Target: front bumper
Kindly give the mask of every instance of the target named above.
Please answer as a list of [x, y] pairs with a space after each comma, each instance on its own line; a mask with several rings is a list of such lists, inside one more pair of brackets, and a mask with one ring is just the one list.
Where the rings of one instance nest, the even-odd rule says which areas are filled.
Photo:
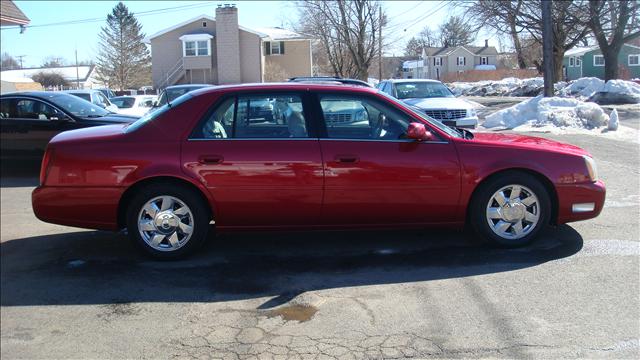
[[558, 210], [557, 223], [561, 224], [569, 222], [584, 220], [593, 218], [598, 216], [602, 210], [604, 205], [606, 193], [605, 184], [601, 181], [597, 181], [593, 183], [581, 184], [576, 184], [556, 185], [556, 189], [558, 197]]
[[469, 128], [473, 129], [477, 127], [478, 123], [478, 118], [479, 117], [476, 116], [472, 117], [468, 117], [452, 120], [441, 120], [439, 121], [448, 126], [458, 127], [463, 128]]

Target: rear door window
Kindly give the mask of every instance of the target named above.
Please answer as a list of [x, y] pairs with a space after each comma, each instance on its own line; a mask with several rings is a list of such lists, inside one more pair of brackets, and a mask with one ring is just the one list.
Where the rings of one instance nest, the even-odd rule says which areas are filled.
[[295, 94], [267, 94], [263, 95], [251, 95], [228, 98], [220, 103], [216, 108], [199, 126], [194, 132], [191, 138], [210, 139], [230, 138], [241, 139], [259, 138], [266, 139], [308, 138], [309, 134], [307, 130], [307, 120], [304, 113], [301, 95]]

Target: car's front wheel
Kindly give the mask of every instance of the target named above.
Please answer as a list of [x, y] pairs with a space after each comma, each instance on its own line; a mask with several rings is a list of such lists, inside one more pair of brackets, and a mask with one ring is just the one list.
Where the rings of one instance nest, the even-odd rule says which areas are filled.
[[512, 247], [523, 246], [533, 241], [538, 233], [549, 223], [550, 213], [550, 198], [544, 186], [534, 177], [525, 173], [517, 172], [509, 172], [497, 176], [480, 185], [471, 203], [470, 222], [474, 229], [479, 235], [493, 243], [503, 246]]
[[155, 258], [164, 259], [174, 259], [186, 256], [203, 244], [207, 237], [209, 218], [206, 205], [201, 196], [189, 189], [173, 185], [154, 184], [140, 190], [129, 204], [127, 215], [127, 227], [130, 238], [145, 252]]

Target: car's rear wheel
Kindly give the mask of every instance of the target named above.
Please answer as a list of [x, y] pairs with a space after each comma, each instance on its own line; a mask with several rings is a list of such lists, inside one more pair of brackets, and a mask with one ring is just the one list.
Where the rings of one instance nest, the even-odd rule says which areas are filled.
[[497, 176], [480, 185], [471, 203], [470, 222], [477, 234], [493, 243], [501, 246], [512, 247], [523, 246], [533, 241], [538, 233], [549, 223], [550, 213], [550, 198], [544, 186], [534, 177], [525, 173], [517, 172], [508, 172]]
[[127, 225], [129, 236], [144, 252], [156, 258], [163, 259], [175, 259], [186, 256], [202, 245], [206, 239], [208, 230], [209, 216], [206, 205], [201, 196], [189, 189], [173, 185], [154, 184], [142, 189], [130, 202], [127, 213]]

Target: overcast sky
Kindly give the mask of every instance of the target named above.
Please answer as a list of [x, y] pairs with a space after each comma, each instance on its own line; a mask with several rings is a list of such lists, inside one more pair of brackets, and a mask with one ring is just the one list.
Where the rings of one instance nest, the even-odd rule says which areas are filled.
[[[6, 52], [13, 56], [24, 55], [24, 67], [36, 67], [41, 65], [46, 57], [51, 56], [61, 57], [70, 62], [74, 62], [74, 52], [77, 47], [79, 61], [96, 58], [99, 29], [106, 24], [106, 17], [118, 1], [15, 1], [16, 5], [30, 18], [32, 27], [26, 29], [25, 34], [20, 34], [17, 28], [3, 28], [0, 32], [1, 52]], [[289, 29], [298, 17], [295, 3], [286, 1], [125, 1], [125, 5], [135, 14], [141, 24], [145, 33], [149, 35], [202, 14], [214, 15], [217, 4], [235, 3], [239, 10], [239, 24], [249, 28], [283, 26]], [[382, 1], [383, 6], [388, 16], [389, 23], [383, 34], [389, 46], [385, 46], [385, 55], [401, 55], [406, 41], [427, 26], [435, 28], [452, 14], [452, 9], [443, 1]], [[483, 44], [487, 35], [480, 33], [475, 44]], [[63, 22], [85, 20], [80, 23], [60, 25], [45, 25]], [[152, 13], [145, 12], [176, 7], [181, 8]], [[491, 37], [491, 45], [499, 46]]]

